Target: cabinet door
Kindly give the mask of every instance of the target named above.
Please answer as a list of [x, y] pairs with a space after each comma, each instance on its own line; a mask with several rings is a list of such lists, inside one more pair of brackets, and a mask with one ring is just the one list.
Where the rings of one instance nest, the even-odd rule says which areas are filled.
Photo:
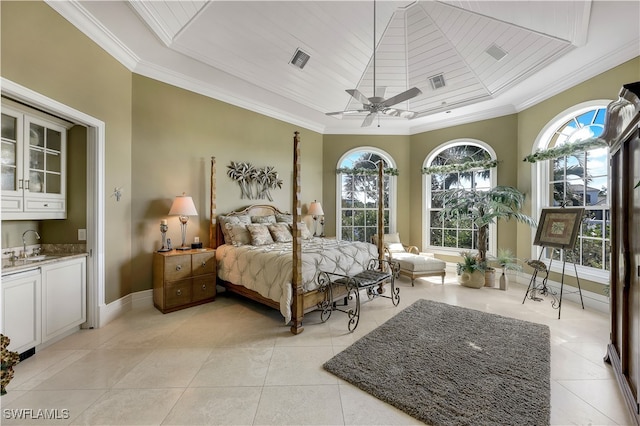
[[3, 106], [1, 117], [1, 169], [2, 207], [3, 211], [22, 211], [23, 207], [22, 201], [23, 191], [23, 147], [22, 143], [23, 125], [23, 114], [10, 108]]
[[43, 309], [42, 330], [42, 336], [43, 342], [78, 326], [86, 321], [86, 258], [80, 258], [42, 266], [42, 305]]
[[35, 347], [41, 343], [41, 282], [40, 269], [24, 272], [2, 277], [2, 304], [3, 334], [9, 337], [10, 341], [9, 350], [21, 353]]
[[199, 275], [210, 274], [215, 273], [215, 251], [209, 251], [202, 253], [197, 253], [192, 255], [192, 267], [193, 275]]
[[207, 299], [215, 298], [216, 294], [216, 277], [213, 273], [208, 275], [202, 275], [194, 277], [193, 281], [192, 296], [192, 302], [198, 302]]
[[165, 259], [164, 281], [174, 281], [183, 279], [191, 277], [191, 255], [186, 254], [184, 255], [167, 256]]
[[191, 302], [192, 290], [192, 279], [184, 279], [173, 282], [167, 282], [164, 289], [165, 293], [165, 304], [164, 308], [168, 309], [187, 304]]
[[25, 177], [25, 195], [31, 198], [50, 199], [60, 199], [65, 197], [66, 147], [66, 130], [61, 126], [36, 118], [25, 116], [25, 126], [24, 133], [25, 149], [24, 168], [26, 172]]

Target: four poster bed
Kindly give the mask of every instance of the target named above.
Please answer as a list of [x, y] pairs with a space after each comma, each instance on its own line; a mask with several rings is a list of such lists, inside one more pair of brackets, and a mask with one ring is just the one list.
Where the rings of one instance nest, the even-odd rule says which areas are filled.
[[[352, 276], [367, 269], [371, 259], [383, 259], [382, 241], [378, 241], [378, 246], [363, 242], [354, 242], [312, 237], [302, 219], [300, 195], [300, 145], [299, 132], [294, 132], [293, 175], [293, 203], [291, 215], [271, 205], [254, 205], [225, 214], [217, 214], [216, 207], [215, 157], [211, 160], [211, 224], [210, 235], [211, 247], [216, 249], [218, 283], [230, 291], [280, 310], [286, 323], [291, 323], [291, 333], [296, 334], [303, 332], [302, 321], [305, 313], [320, 308], [325, 304], [346, 297], [346, 288], [334, 288], [331, 296], [332, 300], [327, 302], [327, 288], [319, 283], [318, 274], [324, 272]], [[378, 224], [378, 234], [382, 235], [382, 223]], [[379, 172], [381, 183], [382, 165]], [[380, 185], [379, 194], [383, 191]], [[379, 210], [379, 218], [383, 216]]]

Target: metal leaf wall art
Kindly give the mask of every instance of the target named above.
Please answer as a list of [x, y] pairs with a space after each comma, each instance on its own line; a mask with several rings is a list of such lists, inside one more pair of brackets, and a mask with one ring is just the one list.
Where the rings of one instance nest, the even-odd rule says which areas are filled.
[[273, 189], [282, 188], [283, 181], [279, 177], [273, 166], [268, 166], [261, 168], [256, 168], [250, 163], [236, 162], [232, 161], [228, 168], [227, 175], [239, 184], [241, 191], [241, 198], [246, 199], [266, 199], [273, 201], [270, 191]]

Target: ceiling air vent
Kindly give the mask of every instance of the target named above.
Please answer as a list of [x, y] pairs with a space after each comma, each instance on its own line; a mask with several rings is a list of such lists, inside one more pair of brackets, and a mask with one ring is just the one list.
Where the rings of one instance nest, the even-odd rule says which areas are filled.
[[490, 47], [486, 49], [486, 53], [487, 53], [496, 60], [499, 61], [507, 55], [507, 52], [506, 52], [494, 43]]
[[440, 88], [445, 87], [445, 80], [443, 74], [439, 74], [428, 78], [430, 79], [429, 80], [433, 89], [436, 90]]
[[306, 53], [299, 49], [297, 49], [289, 63], [302, 70], [310, 58], [310, 55]]

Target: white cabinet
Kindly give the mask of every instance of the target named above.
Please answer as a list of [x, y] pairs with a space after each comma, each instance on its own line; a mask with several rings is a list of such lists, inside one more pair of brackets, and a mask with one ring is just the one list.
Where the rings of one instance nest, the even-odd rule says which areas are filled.
[[36, 346], [41, 343], [41, 275], [39, 269], [2, 276], [2, 333], [10, 338], [9, 350], [21, 353]]
[[63, 262], [59, 262], [48, 265], [43, 265], [42, 270], [42, 338], [43, 342], [66, 332], [78, 326], [86, 321], [86, 258], [80, 258]]
[[86, 257], [74, 257], [67, 260], [57, 260], [51, 263], [43, 264], [38, 268], [23, 272], [10, 273], [2, 276], [2, 333], [11, 339], [9, 350], [21, 353], [70, 332], [86, 321]]
[[14, 106], [3, 100], [1, 118], [1, 139], [2, 207], [2, 218], [8, 220], [27, 219], [31, 220], [46, 219], [66, 219], [66, 141], [67, 129], [59, 122], [43, 114], [39, 116]]

